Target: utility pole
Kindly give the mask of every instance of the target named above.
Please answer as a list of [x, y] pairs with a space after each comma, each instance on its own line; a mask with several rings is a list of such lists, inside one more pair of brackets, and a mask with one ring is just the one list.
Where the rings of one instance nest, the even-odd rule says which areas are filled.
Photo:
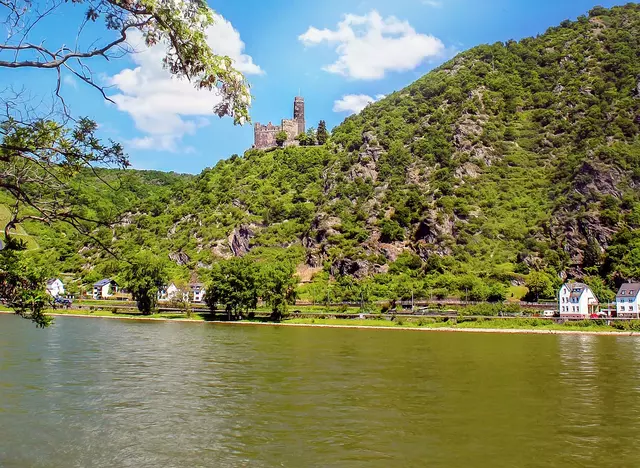
[[412, 287], [411, 294], [411, 308], [412, 314], [414, 311], [414, 292]]

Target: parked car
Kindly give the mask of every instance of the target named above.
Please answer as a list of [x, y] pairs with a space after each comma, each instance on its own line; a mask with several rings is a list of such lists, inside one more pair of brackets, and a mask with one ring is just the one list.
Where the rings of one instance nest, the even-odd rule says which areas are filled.
[[556, 316], [556, 311], [554, 310], [544, 310], [543, 313], [543, 317], [550, 318]]
[[60, 297], [56, 297], [54, 300], [54, 304], [57, 305], [67, 308], [71, 306], [72, 304], [72, 300], [70, 299]]

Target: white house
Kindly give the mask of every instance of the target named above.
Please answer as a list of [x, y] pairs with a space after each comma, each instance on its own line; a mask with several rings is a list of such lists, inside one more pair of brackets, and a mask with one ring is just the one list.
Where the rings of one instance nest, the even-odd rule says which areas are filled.
[[561, 318], [570, 319], [582, 319], [589, 318], [592, 313], [597, 313], [599, 302], [596, 296], [586, 284], [580, 283], [565, 283], [560, 289], [558, 296], [559, 312]]
[[53, 278], [46, 281], [46, 289], [47, 293], [53, 297], [57, 297], [65, 294], [65, 290], [64, 285], [61, 280], [57, 278]]
[[101, 280], [97, 282], [93, 285], [93, 293], [92, 295], [94, 299], [102, 299], [107, 298], [112, 296], [118, 292], [118, 286], [116, 282], [111, 279], [107, 278]]
[[206, 291], [203, 283], [190, 283], [189, 285], [191, 292], [191, 296], [192, 302], [203, 302], [205, 294]]
[[[180, 288], [178, 288], [173, 282], [158, 292], [158, 299], [161, 301], [169, 301], [173, 300], [177, 298], [180, 292]], [[184, 292], [183, 295], [183, 300], [188, 302], [189, 298], [189, 293]]]
[[640, 312], [639, 308], [640, 304], [640, 283], [626, 283], [621, 286], [616, 296], [616, 307], [617, 317], [624, 318], [640, 318]]

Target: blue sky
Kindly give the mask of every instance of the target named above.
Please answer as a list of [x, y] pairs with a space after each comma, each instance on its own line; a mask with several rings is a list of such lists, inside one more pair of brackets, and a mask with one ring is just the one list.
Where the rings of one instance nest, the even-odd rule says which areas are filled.
[[[254, 99], [251, 111], [252, 122], [275, 122], [291, 116], [293, 100], [299, 89], [306, 100], [307, 126], [314, 126], [323, 118], [331, 128], [370, 100], [402, 88], [459, 52], [479, 44], [517, 39], [542, 33], [549, 27], [584, 14], [595, 5], [594, 0], [390, 0], [258, 1], [217, 0], [210, 6], [223, 17], [211, 37], [213, 47], [235, 59], [250, 81]], [[117, 105], [106, 103], [94, 90], [70, 77], [64, 79], [65, 96], [74, 114], [90, 116], [99, 122], [103, 136], [123, 142], [134, 166], [138, 168], [197, 173], [234, 153], [240, 154], [253, 144], [252, 125], [234, 126], [230, 119], [220, 119], [209, 114], [211, 96], [193, 92], [182, 84], [167, 79], [158, 63], [160, 54], [146, 51], [120, 60], [95, 65], [96, 74], [110, 86], [108, 93], [116, 99]], [[0, 78], [0, 83], [21, 83], [30, 87], [42, 84], [41, 72], [11, 71]], [[66, 37], [63, 21], [45, 28], [49, 42]], [[606, 7], [626, 3], [602, 0], [598, 3]]]

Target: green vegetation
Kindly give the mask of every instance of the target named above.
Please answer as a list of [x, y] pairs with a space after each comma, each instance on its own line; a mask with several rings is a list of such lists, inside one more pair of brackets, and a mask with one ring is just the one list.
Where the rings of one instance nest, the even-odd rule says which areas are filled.
[[220, 304], [231, 319], [232, 314], [236, 316], [244, 312], [245, 314], [256, 308], [258, 300], [258, 270], [255, 264], [246, 258], [234, 258], [228, 261], [216, 263], [209, 276], [210, 280], [207, 286], [205, 300], [211, 310], [216, 310]]
[[129, 261], [124, 267], [121, 275], [124, 287], [129, 290], [137, 304], [138, 310], [146, 315], [150, 315], [157, 305], [159, 291], [167, 284], [168, 278], [166, 265], [166, 261], [155, 256], [147, 251], [142, 251]]
[[286, 141], [287, 141], [288, 137], [287, 133], [285, 131], [281, 130], [276, 135], [275, 139], [278, 146], [282, 147]]
[[[4, 232], [7, 224], [11, 219], [11, 214], [7, 205], [1, 203], [5, 199], [0, 192], [0, 241], [6, 241]], [[22, 226], [18, 224], [15, 228], [11, 230], [11, 236], [14, 236], [24, 241], [28, 249], [35, 249], [39, 247], [36, 240], [26, 232]], [[5, 201], [10, 201], [7, 196]]]
[[[574, 22], [567, 21], [537, 37], [479, 46], [463, 53], [406, 87], [345, 120], [328, 135], [322, 121], [313, 136], [319, 145], [248, 151], [219, 162], [195, 177], [136, 171], [99, 171], [100, 177], [118, 184], [119, 190], [110, 191], [85, 172], [79, 187], [84, 207], [116, 224], [95, 229], [89, 241], [61, 223], [48, 227], [28, 221], [22, 224], [40, 245], [37, 261], [90, 283], [104, 276], [118, 276], [123, 266], [100, 247], [104, 245], [123, 258], [131, 258], [143, 249], [170, 261], [169, 278], [185, 282], [196, 275], [210, 285], [210, 305], [222, 305], [231, 315], [253, 308], [259, 296], [268, 301], [276, 317], [285, 316], [293, 271], [311, 271], [298, 296], [320, 304], [348, 300], [366, 311], [373, 300], [388, 300], [391, 309], [401, 300], [457, 297], [471, 301], [537, 300], [552, 299], [565, 276], [582, 279], [592, 285], [604, 302], [624, 279], [640, 279], [640, 94], [640, 4], [609, 9], [598, 8]], [[261, 289], [262, 271], [271, 271], [269, 287]], [[280, 280], [279, 267], [287, 270]]]
[[[104, 142], [97, 136], [98, 124], [90, 118], [72, 115], [61, 90], [62, 68], [98, 91], [97, 96], [109, 99], [91, 64], [99, 58], [116, 58], [124, 56], [130, 51], [120, 46], [128, 34], [138, 32], [148, 45], [166, 41], [166, 53], [161, 61], [171, 75], [189, 81], [195, 88], [216, 91], [221, 100], [214, 110], [217, 115], [233, 117], [235, 124], [249, 120], [250, 89], [242, 73], [235, 69], [229, 57], [216, 55], [206, 40], [206, 29], [214, 22], [214, 14], [206, 2], [188, 2], [177, 5], [160, 5], [152, 1], [137, 4], [108, 0], [89, 5], [81, 1], [69, 2], [69, 7], [84, 9], [78, 16], [66, 11], [65, 18], [76, 18], [78, 35], [73, 49], [61, 43], [52, 45], [41, 25], [56, 22], [61, 12], [58, 8], [37, 9], [25, 8], [16, 0], [1, 3], [7, 9], [11, 30], [0, 45], [0, 50], [13, 50], [12, 56], [0, 61], [0, 68], [31, 70], [37, 90], [26, 88], [16, 91], [13, 86], [5, 86], [0, 92], [4, 114], [0, 122], [0, 221], [4, 228], [3, 239], [7, 243], [0, 270], [2, 297], [19, 315], [31, 317], [39, 326], [46, 326], [46, 321], [42, 314], [45, 269], [31, 264], [29, 256], [24, 253], [26, 242], [16, 242], [27, 222], [36, 222], [47, 226], [56, 225], [51, 237], [57, 237], [56, 250], [39, 256], [40, 265], [62, 267], [53, 257], [67, 246], [66, 255], [73, 255], [78, 249], [65, 234], [65, 228], [71, 228], [114, 256], [111, 246], [113, 235], [109, 222], [114, 220], [113, 216], [124, 213], [118, 204], [115, 211], [99, 211], [105, 205], [99, 198], [100, 186], [86, 185], [85, 177], [102, 181], [96, 168], [107, 167], [126, 169], [130, 164], [121, 144], [110, 140]], [[50, 82], [52, 103], [44, 106], [32, 104], [48, 95], [47, 80], [37, 79], [37, 71], [46, 72], [57, 70], [57, 81]], [[83, 35], [89, 29], [97, 35], [94, 41]], [[34, 61], [32, 53], [37, 48], [41, 58]], [[15, 44], [12, 36], [20, 36], [20, 42]], [[146, 19], [138, 21], [141, 11]], [[91, 22], [92, 28], [85, 28], [86, 22]], [[111, 191], [115, 188], [105, 183]]]
[[324, 120], [320, 120], [317, 130], [317, 144], [322, 145], [326, 144], [330, 136], [326, 126], [326, 122]]
[[51, 321], [50, 317], [45, 315], [45, 311], [50, 305], [50, 298], [45, 289], [46, 276], [44, 270], [35, 265], [25, 253], [25, 243], [10, 237], [4, 249], [0, 251], [0, 296], [8, 307], [20, 316], [30, 319], [40, 327], [46, 327]]

